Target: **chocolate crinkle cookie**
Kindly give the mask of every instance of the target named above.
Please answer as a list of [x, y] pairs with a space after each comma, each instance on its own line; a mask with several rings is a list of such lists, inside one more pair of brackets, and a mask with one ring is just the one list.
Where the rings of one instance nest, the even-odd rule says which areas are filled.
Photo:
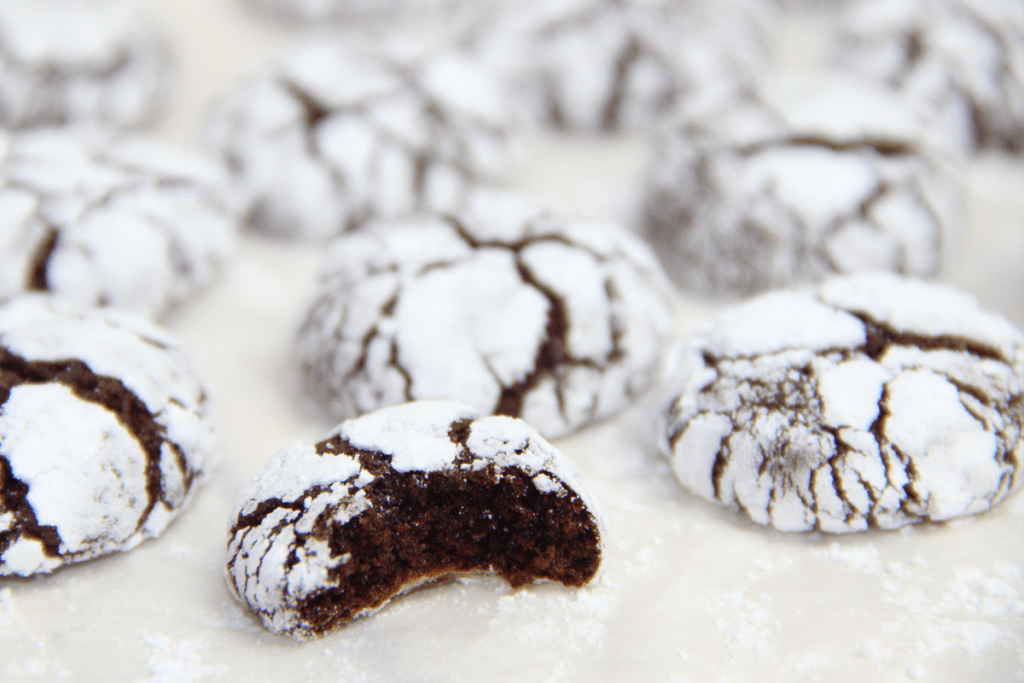
[[601, 561], [605, 523], [602, 509], [574, 464], [521, 420], [502, 416], [482, 417], [470, 407], [453, 401], [425, 401], [387, 408], [340, 425], [327, 439], [313, 446], [297, 441], [273, 458], [240, 496], [236, 519], [229, 535], [226, 573], [230, 588], [261, 620], [268, 630], [302, 640], [316, 637], [354, 618], [377, 611], [392, 598], [426, 582], [450, 575], [495, 572], [515, 587], [543, 580], [578, 588], [594, 579]]
[[742, 0], [525, 0], [501, 5], [466, 39], [513, 83], [515, 91], [529, 102], [537, 119], [550, 127], [567, 130], [603, 132], [646, 130], [679, 102], [708, 86], [745, 83], [765, 67], [774, 14], [769, 3]]
[[394, 216], [419, 208], [448, 208], [456, 204], [467, 188], [480, 181], [499, 179], [513, 161], [517, 126], [514, 106], [495, 76], [462, 52], [430, 46], [402, 51], [393, 37], [371, 46], [366, 41], [321, 39], [295, 49], [279, 61], [233, 86], [216, 103], [206, 123], [204, 135], [209, 148], [222, 155], [246, 199], [249, 228], [265, 233], [315, 238], [329, 238], [374, 216]]
[[230, 198], [225, 170], [214, 161], [143, 135], [114, 136], [53, 129], [0, 135], [0, 299], [25, 290], [45, 291], [87, 305], [111, 305], [152, 317], [159, 317], [188, 300], [211, 281], [231, 253], [237, 230], [237, 203]]
[[781, 286], [814, 282], [829, 275], [868, 271], [885, 271], [928, 278], [939, 273], [965, 230], [964, 190], [957, 176], [954, 152], [936, 144], [925, 134], [927, 114], [886, 88], [847, 75], [825, 72], [774, 77], [752, 91], [722, 92], [691, 105], [660, 133], [648, 171], [643, 209], [645, 230], [672, 278], [687, 289], [711, 296], [736, 296]]
[[788, 531], [852, 532], [869, 528], [891, 529], [924, 521], [945, 521], [987, 510], [1021, 487], [1024, 419], [1024, 335], [999, 316], [982, 311], [972, 298], [944, 286], [879, 273], [829, 279], [818, 288], [768, 293], [730, 309], [680, 348], [669, 389], [665, 448], [679, 481], [692, 493], [743, 512], [757, 523]]
[[158, 116], [166, 98], [171, 72], [170, 50], [162, 27], [132, 3], [118, 0], [0, 0], [0, 124], [8, 128], [18, 128], [74, 124], [124, 128], [132, 128], [150, 123]]
[[1024, 11], [1019, 0], [855, 0], [846, 4], [836, 16], [837, 33], [834, 59], [838, 64], [875, 78], [941, 110], [948, 131], [968, 149], [1001, 149], [1018, 154], [1024, 153]]
[[158, 536], [188, 503], [215, 460], [215, 434], [205, 394], [177, 345], [160, 330], [126, 314], [100, 309], [77, 309], [40, 294], [25, 294], [0, 307], [0, 575], [32, 575], [113, 552], [131, 550], [144, 539]]
[[281, 21], [297, 24], [311, 24], [324, 21], [349, 21], [362, 18], [387, 19], [398, 18], [399, 13], [432, 11], [441, 10], [459, 5], [463, 0], [243, 0], [246, 6], [260, 13]]
[[343, 236], [330, 245], [311, 306], [297, 336], [297, 354], [309, 394], [338, 420], [411, 400], [450, 398], [464, 401], [485, 412], [521, 417], [550, 439], [565, 435], [625, 408], [653, 381], [663, 348], [674, 329], [673, 293], [652, 252], [637, 238], [615, 225], [560, 215], [517, 194], [480, 190], [453, 216], [426, 215], [374, 225], [364, 231]]

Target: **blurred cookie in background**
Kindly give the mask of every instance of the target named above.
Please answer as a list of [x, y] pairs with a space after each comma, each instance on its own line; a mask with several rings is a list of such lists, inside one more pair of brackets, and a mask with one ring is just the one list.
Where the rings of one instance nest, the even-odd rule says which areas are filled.
[[765, 69], [775, 14], [770, 4], [743, 0], [710, 1], [702, 0], [561, 0], [541, 2], [533, 1], [500, 4], [488, 17], [481, 17], [475, 31], [467, 30], [465, 39], [509, 80], [515, 93], [528, 104], [539, 124], [567, 131], [606, 133], [645, 130], [682, 100], [709, 86], [743, 83]]
[[169, 40], [161, 26], [131, 3], [118, 0], [0, 0], [0, 126], [11, 128], [74, 125], [92, 125], [115, 128], [136, 128], [150, 124], [158, 118], [169, 93], [172, 67]]
[[941, 110], [952, 132], [968, 150], [1000, 149], [1017, 154], [1024, 154], [1024, 11], [1019, 0], [850, 0], [836, 16], [837, 37], [834, 59], [838, 65], [877, 79], [904, 92], [909, 96]]
[[322, 239], [332, 237], [373, 217], [397, 216], [416, 209], [450, 209], [477, 182], [499, 180], [514, 162], [518, 125], [515, 107], [495, 76], [462, 52], [432, 45], [410, 47], [397, 38], [373, 44], [368, 40], [348, 41], [337, 38], [323, 38], [297, 48], [228, 89], [213, 106], [203, 133], [205, 146], [222, 157], [245, 200], [248, 227], [264, 234]]
[[232, 252], [237, 234], [237, 206], [231, 197], [225, 171], [216, 161], [141, 133], [118, 135], [63, 129], [47, 129], [0, 135], [0, 300], [21, 291], [44, 291], [85, 305], [118, 307], [151, 317], [160, 317], [182, 305], [212, 281]]
[[725, 90], [689, 105], [660, 134], [653, 147], [643, 208], [644, 228], [672, 278], [690, 291], [713, 296], [737, 296], [795, 283], [811, 282], [831, 274], [876, 270], [926, 277], [937, 276], [964, 230], [964, 190], [957, 176], [956, 155], [933, 144], [926, 113], [886, 87], [839, 73], [790, 73], [767, 79], [754, 90]]

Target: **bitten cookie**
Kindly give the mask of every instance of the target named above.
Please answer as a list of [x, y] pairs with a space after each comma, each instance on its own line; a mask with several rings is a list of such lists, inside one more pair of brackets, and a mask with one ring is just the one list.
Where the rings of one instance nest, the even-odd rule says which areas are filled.
[[927, 116], [888, 89], [841, 74], [779, 76], [767, 81], [756, 91], [725, 93], [695, 103], [664, 129], [656, 144], [647, 177], [644, 210], [645, 230], [670, 274], [681, 286], [703, 294], [721, 296], [748, 294], [775, 287], [814, 282], [828, 275], [877, 270], [924, 277], [937, 275], [964, 231], [964, 190], [946, 153], [932, 146], [925, 136]]
[[819, 530], [838, 533], [874, 528], [891, 529], [923, 521], [943, 521], [987, 510], [1021, 487], [1024, 419], [1024, 335], [1001, 317], [980, 310], [972, 298], [943, 286], [881, 274], [829, 279], [817, 288], [768, 293], [724, 312], [713, 324], [697, 333], [679, 353], [674, 377], [670, 380], [665, 447], [679, 481], [693, 493], [743, 512], [756, 522], [786, 531]]
[[675, 326], [671, 288], [652, 253], [641, 241], [617, 226], [560, 215], [517, 194], [483, 190], [451, 218], [429, 215], [373, 225], [370, 229], [343, 236], [330, 245], [313, 301], [298, 333], [296, 348], [307, 390], [334, 418], [347, 418], [406, 401], [431, 398], [457, 398], [485, 412], [522, 417], [547, 438], [560, 437], [627, 407], [653, 380], [664, 347]]
[[946, 129], [970, 149], [994, 148], [1024, 154], [1024, 15], [1019, 0], [857, 0], [847, 3], [837, 15], [836, 63], [896, 87], [911, 97], [941, 109]]
[[131, 3], [114, 0], [30, 0], [0, 0], [0, 126], [18, 128], [75, 124], [122, 128], [136, 127], [152, 122], [159, 114], [165, 100], [170, 78], [170, 53], [165, 35], [158, 25]]
[[601, 561], [604, 530], [603, 512], [575, 465], [520, 420], [502, 416], [484, 417], [468, 406], [452, 401], [427, 401], [393, 407], [341, 424], [326, 440], [312, 446], [297, 441], [274, 457], [240, 496], [236, 520], [229, 534], [226, 575], [230, 588], [261, 620], [268, 630], [302, 640], [315, 637], [357, 617], [380, 609], [393, 597], [423, 583], [448, 575], [486, 571], [498, 573], [514, 587], [541, 580], [581, 587], [594, 577]]
[[47, 291], [85, 305], [112, 305], [152, 317], [162, 315], [185, 302], [211, 281], [233, 249], [238, 212], [229, 197], [226, 173], [216, 162], [145, 136], [111, 137], [53, 130], [0, 135], [0, 299], [25, 290]]
[[215, 434], [204, 392], [177, 346], [161, 330], [113, 311], [74, 309], [41, 295], [23, 295], [0, 307], [0, 575], [47, 573], [60, 566], [135, 547], [144, 539], [158, 536], [189, 501], [215, 459]]
[[390, 40], [373, 47], [357, 41], [325, 40], [300, 47], [270, 66], [234, 86], [219, 99], [208, 119], [204, 135], [209, 148], [223, 157], [247, 202], [247, 225], [255, 230], [278, 235], [329, 238], [374, 216], [395, 216], [420, 208], [449, 208], [458, 202], [467, 188], [480, 181], [500, 178], [514, 158], [515, 108], [495, 77], [463, 53], [423, 47], [404, 55]]
[[514, 84], [514, 91], [530, 103], [537, 119], [554, 128], [595, 132], [646, 130], [680, 101], [707, 87], [746, 83], [767, 64], [768, 38], [774, 17], [769, 4], [739, 0], [694, 1], [638, 0], [527, 0], [507, 4], [482, 22], [469, 41]]

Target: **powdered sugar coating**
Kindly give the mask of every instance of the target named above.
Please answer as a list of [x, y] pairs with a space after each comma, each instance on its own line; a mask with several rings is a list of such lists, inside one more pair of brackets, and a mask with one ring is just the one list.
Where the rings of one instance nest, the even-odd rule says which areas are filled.
[[23, 295], [0, 307], [0, 462], [0, 575], [46, 573], [60, 566], [135, 546], [144, 539], [158, 536], [187, 503], [214, 463], [217, 449], [214, 428], [203, 390], [175, 343], [161, 331], [137, 319], [109, 311], [76, 309], [39, 295]]
[[452, 218], [423, 215], [339, 238], [329, 250], [312, 305], [298, 334], [296, 346], [308, 392], [335, 417], [349, 417], [410, 400], [454, 397], [485, 412], [520, 416], [548, 438], [564, 435], [622, 409], [649, 385], [673, 325], [671, 289], [652, 254], [639, 240], [614, 225], [562, 216], [514, 193], [480, 191]]
[[166, 38], [158, 25], [131, 3], [118, 0], [93, 0], [87, 3], [76, 0], [1, 0], [0, 5], [0, 124], [9, 128], [17, 128], [73, 124], [128, 128], [150, 123], [158, 114], [165, 98], [170, 76], [170, 56]]
[[677, 103], [708, 87], [745, 83], [767, 63], [767, 37], [775, 20], [769, 5], [743, 0], [676, 2], [659, 0], [529, 0], [508, 4], [484, 21], [473, 38], [478, 50], [500, 69], [532, 106], [537, 119], [556, 128], [594, 132], [647, 129]]
[[323, 40], [303, 45], [224, 93], [210, 114], [204, 133], [208, 146], [223, 156], [248, 202], [248, 226], [267, 233], [320, 238], [331, 237], [374, 216], [394, 216], [419, 208], [449, 208], [477, 181], [498, 179], [507, 169], [514, 155], [515, 109], [495, 77], [463, 53], [423, 47], [390, 50], [393, 40], [374, 47], [359, 41]]
[[891, 91], [841, 73], [784, 75], [767, 80], [756, 92], [716, 94], [694, 104], [663, 131], [648, 173], [645, 206], [645, 228], [673, 278], [688, 288], [710, 294], [743, 294], [791, 284], [813, 282], [829, 275], [875, 270], [930, 277], [939, 272], [964, 231], [964, 193], [948, 153], [927, 138], [926, 115]]
[[[526, 476], [532, 480], [537, 492], [568, 501], [578, 501], [595, 533], [596, 553], [601, 553], [606, 523], [602, 506], [589, 490], [576, 466], [521, 420], [500, 416], [482, 418], [476, 410], [455, 401], [424, 401], [390, 407], [341, 424], [326, 441], [313, 448], [300, 442], [286, 448], [273, 458], [239, 497], [235, 524], [229, 536], [226, 575], [233, 594], [259, 616], [267, 630], [304, 640], [324, 633], [324, 626], [311, 620], [309, 603], [337, 591], [337, 601], [359, 600], [339, 585], [346, 572], [337, 569], [354, 562], [351, 547], [338, 544], [344, 533], [338, 530], [377, 506], [393, 503], [395, 489], [388, 484], [402, 473], [419, 473], [422, 486], [431, 473], [456, 478], [460, 473], [485, 471], [498, 487], [505, 478]], [[375, 611], [395, 596], [426, 580], [448, 573], [428, 566], [373, 604], [360, 607], [342, 621]], [[379, 468], [375, 475], [366, 469], [371, 461]], [[355, 558], [374, 564], [377, 558]], [[396, 525], [393, 534], [404, 533]], [[452, 526], [463, 520], [451, 519]]]
[[224, 170], [214, 161], [143, 135], [113, 137], [69, 131], [47, 130], [0, 136], [0, 298], [25, 290], [44, 290], [85, 305], [112, 305], [156, 318], [183, 303], [212, 280], [234, 247], [236, 214]]
[[1018, 153], [1024, 152], [1024, 13], [1016, 0], [858, 0], [846, 4], [836, 16], [837, 37], [834, 59], [843, 66], [875, 78], [941, 110], [946, 132], [969, 149], [996, 148]]
[[309, 24], [325, 21], [342, 21], [365, 17], [381, 17], [394, 19], [401, 13], [440, 9], [450, 5], [459, 4], [454, 0], [246, 0], [246, 6], [282, 21]]
[[[819, 530], [838, 533], [874, 528], [890, 529], [922, 521], [941, 521], [985, 511], [1022, 486], [1021, 462], [1024, 451], [1024, 335], [1001, 317], [981, 311], [972, 299], [946, 287], [887, 275], [863, 275], [826, 280], [819, 288], [768, 293], [728, 310], [680, 348], [670, 386], [665, 447], [679, 481], [695, 494], [745, 512], [754, 522], [787, 531]], [[799, 312], [799, 316], [772, 316], [787, 307]]]

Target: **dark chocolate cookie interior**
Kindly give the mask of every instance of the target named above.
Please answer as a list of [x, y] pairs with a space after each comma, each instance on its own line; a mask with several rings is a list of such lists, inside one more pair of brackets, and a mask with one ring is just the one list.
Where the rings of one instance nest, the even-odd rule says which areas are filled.
[[[350, 555], [350, 560], [330, 570], [330, 588], [308, 599], [300, 609], [302, 619], [317, 633], [322, 633], [368, 609], [379, 607], [406, 586], [452, 573], [494, 571], [515, 587], [544, 579], [581, 587], [595, 575], [600, 559], [599, 533], [595, 521], [579, 497], [571, 493], [541, 492], [528, 474], [513, 466], [496, 473], [493, 465], [436, 472], [397, 472], [391, 468], [388, 456], [356, 449], [338, 436], [317, 445], [318, 452], [353, 454], [376, 479], [362, 489], [372, 506], [343, 525], [324, 515], [310, 534], [329, 543], [333, 556]], [[468, 429], [462, 434], [453, 434], [453, 440], [467, 436]], [[465, 450], [466, 464], [473, 457]], [[235, 529], [245, 525], [241, 519]]]

